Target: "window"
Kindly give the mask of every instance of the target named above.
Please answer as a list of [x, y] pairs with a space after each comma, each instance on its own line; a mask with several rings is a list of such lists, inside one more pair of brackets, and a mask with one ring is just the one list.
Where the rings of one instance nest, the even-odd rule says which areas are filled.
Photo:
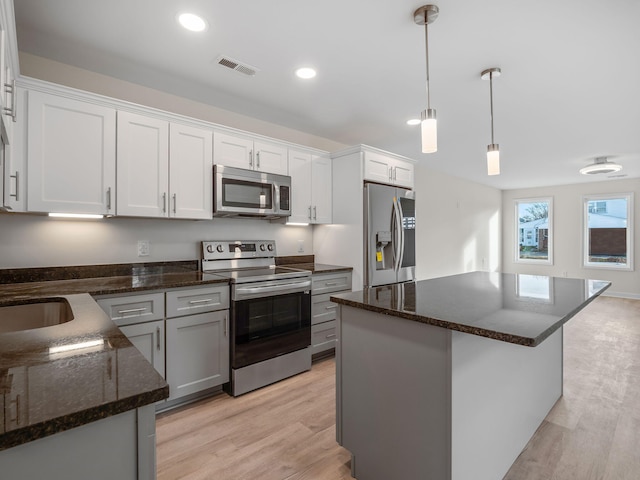
[[633, 270], [632, 250], [633, 242], [633, 193], [625, 194], [588, 196], [583, 198], [583, 210], [584, 214], [583, 225], [583, 263], [585, 267], [608, 268], [627, 270]]
[[524, 263], [553, 264], [552, 251], [552, 198], [541, 198], [537, 199], [515, 200], [516, 232], [515, 238], [517, 239], [515, 261]]

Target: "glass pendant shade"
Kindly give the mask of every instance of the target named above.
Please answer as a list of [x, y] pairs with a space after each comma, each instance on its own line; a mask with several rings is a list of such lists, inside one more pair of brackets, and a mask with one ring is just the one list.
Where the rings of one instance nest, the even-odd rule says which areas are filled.
[[488, 175], [500, 175], [500, 159], [499, 144], [490, 144], [487, 148], [487, 171]]
[[422, 148], [422, 153], [433, 153], [437, 151], [437, 122], [435, 109], [428, 109], [422, 112], [421, 128]]

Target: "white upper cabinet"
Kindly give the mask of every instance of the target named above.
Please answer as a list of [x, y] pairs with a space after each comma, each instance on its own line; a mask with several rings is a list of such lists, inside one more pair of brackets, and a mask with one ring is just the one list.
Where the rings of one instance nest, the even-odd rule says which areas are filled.
[[28, 211], [97, 214], [115, 214], [115, 182], [116, 118], [115, 109], [34, 91], [28, 94], [27, 161], [28, 178], [27, 203]]
[[220, 132], [214, 132], [214, 163], [227, 166], [284, 175], [288, 175], [288, 168], [287, 147], [279, 144], [261, 141], [255, 141], [250, 137], [238, 136]]
[[212, 131], [175, 123], [129, 112], [118, 111], [118, 153], [117, 157], [118, 173], [118, 194], [117, 211], [118, 215], [195, 219], [212, 219]]
[[175, 218], [206, 219], [212, 218], [213, 184], [213, 131], [206, 129], [171, 123], [170, 128], [170, 171], [169, 175], [171, 200], [170, 216]]
[[156, 217], [168, 217], [169, 207], [169, 181], [168, 177], [169, 145], [169, 122], [129, 112], [118, 111], [117, 143], [117, 182], [118, 186], [117, 205], [117, 214], [122, 215]]
[[402, 186], [413, 189], [414, 183], [414, 166], [411, 162], [378, 153], [364, 150], [364, 179], [367, 180], [386, 184]]
[[332, 206], [331, 189], [331, 159], [326, 156], [320, 156], [301, 151], [289, 150], [289, 173], [292, 179], [292, 214], [287, 221], [298, 223], [331, 223], [331, 210]]

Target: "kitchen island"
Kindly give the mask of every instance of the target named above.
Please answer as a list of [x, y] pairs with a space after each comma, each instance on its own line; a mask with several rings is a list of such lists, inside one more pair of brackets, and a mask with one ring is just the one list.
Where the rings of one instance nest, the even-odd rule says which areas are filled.
[[562, 325], [610, 286], [609, 282], [499, 273], [474, 272], [449, 277], [377, 287], [330, 297], [340, 306], [338, 341], [336, 352], [337, 436], [339, 443], [352, 453], [352, 475], [359, 480], [399, 478], [410, 480], [415, 479], [494, 480], [502, 478], [562, 393]]

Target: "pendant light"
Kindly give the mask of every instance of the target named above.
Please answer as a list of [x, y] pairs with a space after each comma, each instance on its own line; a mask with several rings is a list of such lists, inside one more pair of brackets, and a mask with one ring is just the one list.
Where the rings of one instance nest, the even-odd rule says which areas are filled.
[[500, 170], [499, 145], [494, 142], [494, 125], [493, 102], [493, 94], [492, 81], [494, 77], [499, 77], [501, 74], [501, 69], [496, 67], [483, 70], [480, 77], [484, 80], [489, 79], [490, 85], [491, 130], [491, 143], [487, 147], [487, 171], [488, 175], [500, 175]]
[[427, 108], [421, 112], [421, 127], [422, 149], [422, 153], [433, 153], [437, 151], [437, 129], [436, 110], [431, 108], [430, 101], [429, 66], [428, 35], [428, 24], [433, 23], [436, 19], [440, 9], [435, 5], [426, 5], [417, 9], [414, 13], [414, 23], [425, 27], [426, 63], [426, 82]]

